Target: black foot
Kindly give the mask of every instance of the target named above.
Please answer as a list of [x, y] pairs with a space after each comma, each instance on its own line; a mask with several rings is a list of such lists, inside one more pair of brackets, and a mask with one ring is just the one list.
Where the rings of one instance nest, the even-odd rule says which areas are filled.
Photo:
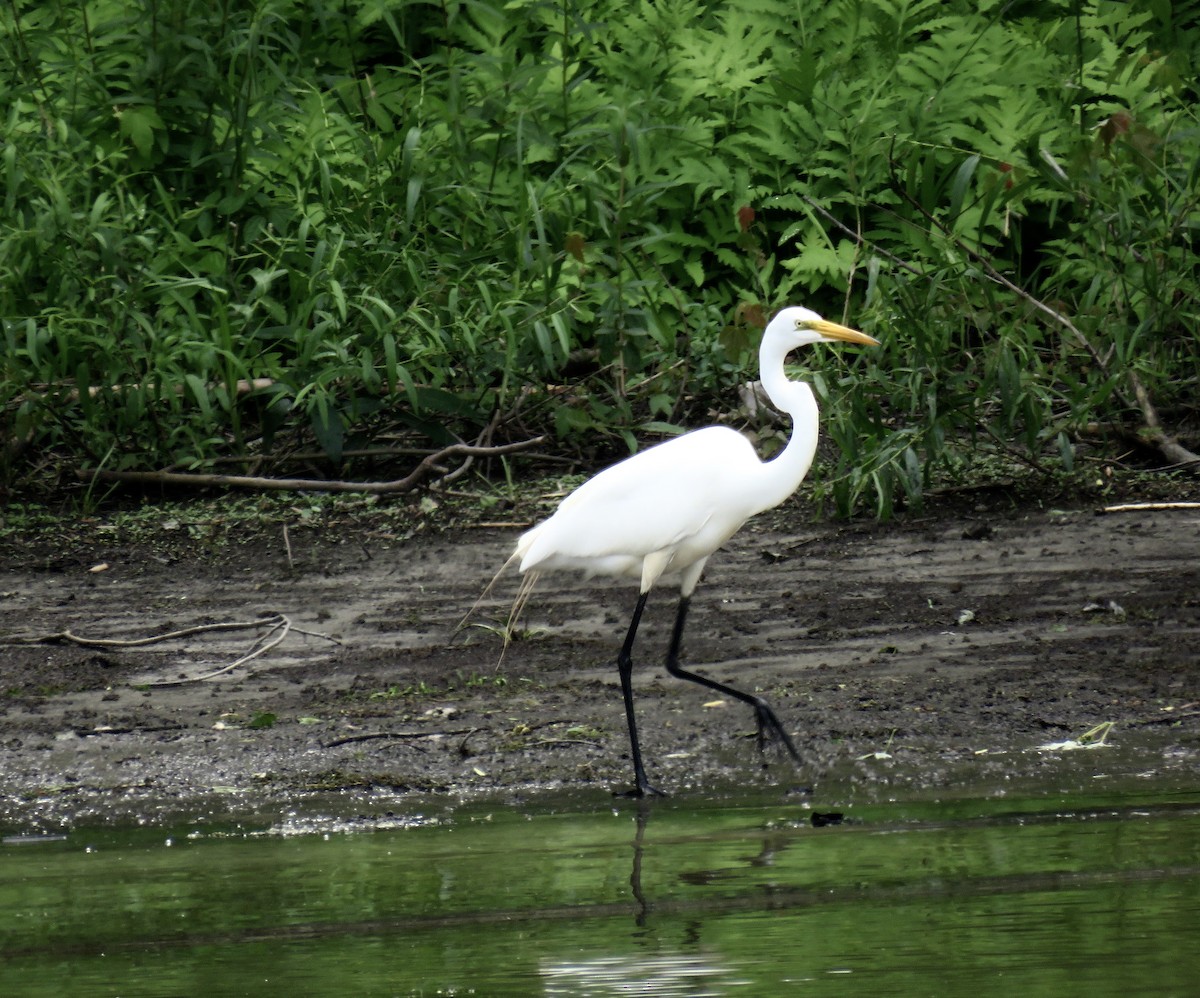
[[650, 796], [665, 797], [669, 795], [647, 783], [624, 791], [613, 791], [613, 796], [623, 799], [640, 799]]
[[778, 718], [768, 704], [764, 701], [756, 699], [754, 703], [757, 727], [757, 742], [760, 753], [765, 752], [765, 743], [768, 735], [781, 742], [797, 765], [803, 765], [799, 754]]

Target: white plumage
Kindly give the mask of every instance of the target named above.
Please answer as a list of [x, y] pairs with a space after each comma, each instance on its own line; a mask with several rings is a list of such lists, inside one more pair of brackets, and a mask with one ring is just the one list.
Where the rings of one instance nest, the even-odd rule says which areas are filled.
[[780, 504], [794, 492], [813, 463], [818, 437], [818, 407], [809, 385], [788, 380], [783, 367], [787, 354], [798, 346], [829, 340], [874, 345], [877, 341], [862, 333], [827, 321], [808, 309], [792, 306], [781, 311], [766, 327], [760, 349], [760, 378], [770, 400], [794, 420], [790, 443], [774, 459], [763, 463], [746, 437], [725, 426], [697, 430], [647, 449], [597, 474], [565, 498], [552, 516], [520, 537], [511, 558], [527, 576], [518, 603], [526, 599], [533, 580], [544, 571], [566, 569], [638, 579], [641, 593], [618, 661], [633, 756], [637, 795], [656, 791], [646, 782], [636, 730], [631, 692], [632, 645], [648, 593], [664, 574], [679, 573], [681, 597], [666, 667], [672, 674], [745, 701], [755, 708], [761, 742], [765, 727], [778, 737], [798, 762], [798, 754], [770, 707], [758, 697], [679, 668], [679, 646], [689, 601], [709, 556], [730, 538], [750, 516]]

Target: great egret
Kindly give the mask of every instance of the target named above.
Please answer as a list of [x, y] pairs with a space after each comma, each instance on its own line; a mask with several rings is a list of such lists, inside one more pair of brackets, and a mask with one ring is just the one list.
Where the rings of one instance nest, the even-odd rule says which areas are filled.
[[779, 505], [796, 490], [812, 464], [818, 440], [818, 407], [809, 385], [788, 379], [783, 366], [789, 351], [810, 343], [837, 341], [877, 346], [877, 341], [864, 333], [827, 321], [804, 307], [787, 307], [766, 326], [760, 348], [760, 378], [769, 400], [793, 420], [792, 436], [783, 451], [770, 461], [762, 461], [747, 438], [732, 428], [718, 426], [693, 431], [640, 452], [599, 473], [565, 498], [551, 517], [520, 536], [511, 558], [525, 575], [517, 606], [518, 611], [541, 571], [564, 569], [639, 579], [640, 594], [617, 661], [634, 766], [636, 796], [659, 792], [647, 782], [638, 739], [631, 684], [633, 643], [650, 590], [666, 572], [681, 574], [681, 594], [666, 661], [668, 673], [747, 703], [755, 709], [760, 749], [765, 730], [778, 737], [798, 764], [799, 754], [771, 707], [759, 697], [681, 668], [678, 659], [689, 601], [709, 557], [753, 515]]

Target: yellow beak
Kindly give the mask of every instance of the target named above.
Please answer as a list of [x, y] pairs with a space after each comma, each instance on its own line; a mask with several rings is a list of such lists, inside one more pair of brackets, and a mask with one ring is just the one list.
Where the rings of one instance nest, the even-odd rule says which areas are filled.
[[863, 332], [825, 320], [821, 319], [807, 322], [807, 326], [830, 339], [870, 346], [879, 345], [879, 341]]

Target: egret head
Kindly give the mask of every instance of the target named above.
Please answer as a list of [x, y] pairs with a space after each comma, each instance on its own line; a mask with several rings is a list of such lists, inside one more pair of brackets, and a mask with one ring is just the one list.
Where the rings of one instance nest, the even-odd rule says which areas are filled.
[[786, 344], [788, 350], [803, 345], [819, 342], [843, 341], [864, 345], [878, 345], [878, 341], [872, 337], [856, 330], [825, 320], [811, 310], [797, 305], [782, 309], [771, 321], [764, 332], [764, 344], [769, 340], [779, 340]]

